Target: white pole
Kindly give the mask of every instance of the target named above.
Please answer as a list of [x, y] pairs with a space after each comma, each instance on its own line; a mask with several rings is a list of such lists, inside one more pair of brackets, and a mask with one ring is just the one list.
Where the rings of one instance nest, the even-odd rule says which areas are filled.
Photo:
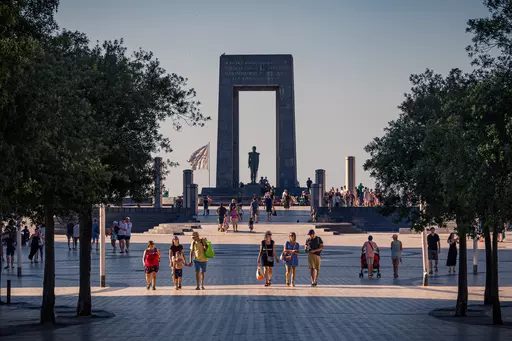
[[427, 240], [427, 230], [425, 229], [426, 230], [421, 232], [422, 236], [422, 248], [423, 268], [423, 286], [428, 286], [428, 256], [427, 249], [428, 251]]
[[17, 251], [16, 249], [17, 257], [17, 276], [20, 277], [22, 276], [22, 239], [21, 224], [19, 223], [16, 229], [17, 233], [16, 235]]
[[100, 204], [99, 213], [100, 236], [100, 287], [106, 287], [105, 270], [105, 259], [106, 251], [105, 246], [106, 224], [105, 206]]

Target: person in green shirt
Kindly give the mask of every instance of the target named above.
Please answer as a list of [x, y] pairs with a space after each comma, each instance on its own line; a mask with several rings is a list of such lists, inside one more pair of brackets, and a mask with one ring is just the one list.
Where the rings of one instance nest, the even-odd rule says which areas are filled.
[[204, 289], [204, 282], [208, 259], [205, 255], [205, 252], [207, 248], [207, 240], [204, 238], [200, 238], [198, 232], [194, 232], [192, 236], [193, 241], [190, 246], [190, 258], [189, 267], [193, 263], [195, 268], [196, 278], [196, 283], [197, 285], [196, 290]]

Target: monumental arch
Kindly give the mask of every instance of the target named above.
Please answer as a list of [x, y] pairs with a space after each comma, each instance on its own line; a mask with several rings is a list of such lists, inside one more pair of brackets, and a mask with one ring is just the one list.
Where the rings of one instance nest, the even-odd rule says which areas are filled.
[[[239, 91], [276, 91], [276, 176], [277, 182], [275, 186], [279, 188], [296, 188], [297, 176], [296, 145], [294, 100], [294, 88], [293, 59], [292, 55], [221, 55], [220, 60], [218, 120], [217, 161], [216, 188], [235, 188], [239, 186], [240, 181], [246, 183], [250, 179], [240, 179], [239, 174], [240, 157], [239, 142], [239, 122], [245, 118], [239, 116]], [[256, 147], [263, 132], [255, 131], [253, 136]], [[242, 159], [247, 159], [247, 151], [243, 151]]]

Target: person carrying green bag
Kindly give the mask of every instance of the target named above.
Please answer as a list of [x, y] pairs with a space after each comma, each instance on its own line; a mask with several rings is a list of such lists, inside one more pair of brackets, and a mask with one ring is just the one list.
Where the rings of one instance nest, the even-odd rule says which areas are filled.
[[198, 232], [193, 232], [192, 238], [193, 240], [190, 246], [190, 258], [189, 267], [193, 263], [195, 268], [196, 278], [196, 283], [197, 285], [196, 290], [205, 289], [204, 286], [205, 274], [207, 266], [208, 258], [206, 255], [206, 251], [210, 248], [213, 253], [213, 248], [211, 247], [211, 243], [204, 238], [200, 238]]

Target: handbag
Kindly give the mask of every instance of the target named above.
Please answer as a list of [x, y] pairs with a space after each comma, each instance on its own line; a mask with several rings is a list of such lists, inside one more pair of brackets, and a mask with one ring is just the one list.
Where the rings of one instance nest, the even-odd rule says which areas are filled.
[[39, 236], [38, 244], [39, 246], [43, 246], [44, 244], [44, 240], [40, 237]]
[[256, 279], [260, 281], [264, 279], [264, 275], [263, 274], [260, 267], [257, 267], [256, 274]]

